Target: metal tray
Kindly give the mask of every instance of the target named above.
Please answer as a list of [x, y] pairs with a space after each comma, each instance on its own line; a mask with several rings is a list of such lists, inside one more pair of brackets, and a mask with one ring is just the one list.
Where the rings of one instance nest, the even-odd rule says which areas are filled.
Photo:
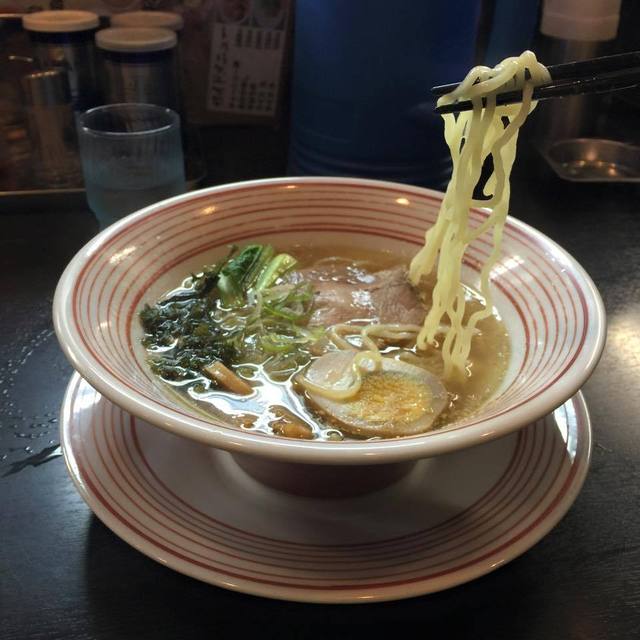
[[640, 146], [633, 145], [606, 139], [576, 138], [559, 141], [547, 147], [542, 153], [546, 160], [557, 175], [564, 180], [579, 182], [640, 182]]

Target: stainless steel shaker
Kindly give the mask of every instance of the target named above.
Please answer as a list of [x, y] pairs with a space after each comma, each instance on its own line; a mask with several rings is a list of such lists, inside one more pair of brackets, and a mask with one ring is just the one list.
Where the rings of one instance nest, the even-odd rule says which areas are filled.
[[81, 111], [96, 105], [99, 101], [98, 85], [95, 58], [94, 34], [99, 25], [99, 18], [97, 14], [87, 11], [56, 10], [36, 12], [24, 15], [22, 20], [23, 26], [28, 32], [33, 46], [34, 56], [41, 69], [61, 68], [67, 71], [72, 100], [76, 110]]
[[102, 29], [96, 33], [96, 43], [101, 53], [106, 103], [146, 103], [167, 107], [175, 110], [179, 110], [179, 96], [176, 49], [177, 39], [175, 32], [164, 28], [116, 28]]
[[34, 169], [36, 181], [42, 186], [59, 188], [80, 186], [82, 182], [77, 147], [75, 119], [67, 74], [62, 68], [30, 72], [24, 76], [21, 81], [25, 101], [29, 133], [33, 149]]

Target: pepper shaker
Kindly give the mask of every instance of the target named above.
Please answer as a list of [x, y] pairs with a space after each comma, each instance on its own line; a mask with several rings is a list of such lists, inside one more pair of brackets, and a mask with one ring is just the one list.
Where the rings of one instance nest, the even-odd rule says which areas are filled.
[[144, 103], [164, 106], [174, 110], [179, 109], [179, 96], [176, 51], [177, 38], [175, 32], [165, 28], [123, 28], [117, 27], [97, 31], [95, 40], [102, 57], [105, 85], [104, 90], [107, 103]]
[[52, 10], [27, 14], [22, 17], [23, 26], [29, 33], [34, 49], [35, 57], [41, 69], [61, 68], [67, 71], [70, 90], [75, 109], [81, 111], [96, 105], [99, 101], [95, 54], [94, 35], [99, 26], [99, 17], [94, 12], [74, 10]]
[[77, 140], [74, 114], [67, 73], [61, 69], [49, 69], [30, 73], [23, 77], [21, 82], [25, 100], [29, 134], [34, 150], [34, 168], [37, 181], [44, 185], [54, 187], [76, 187], [82, 184], [77, 145]]

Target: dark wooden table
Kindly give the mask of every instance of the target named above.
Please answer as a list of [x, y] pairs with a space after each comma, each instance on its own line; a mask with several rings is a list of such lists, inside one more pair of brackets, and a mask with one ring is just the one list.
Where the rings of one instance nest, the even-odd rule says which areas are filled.
[[[394, 603], [351, 606], [316, 606], [272, 601], [225, 591], [175, 573], [135, 551], [99, 522], [76, 493], [60, 456], [57, 417], [62, 396], [71, 372], [56, 342], [51, 323], [52, 296], [58, 278], [69, 259], [98, 229], [85, 206], [69, 211], [58, 205], [20, 212], [0, 203], [0, 614], [0, 638], [11, 640], [40, 638], [74, 640], [93, 638], [239, 638], [252, 632], [256, 638], [285, 637], [344, 638], [380, 630], [429, 636], [520, 640], [579, 639], [629, 640], [640, 636], [640, 191], [631, 185], [574, 185], [561, 182], [540, 168], [533, 154], [523, 153], [515, 173], [511, 211], [558, 241], [585, 266], [603, 295], [609, 318], [608, 343], [602, 361], [584, 390], [591, 412], [595, 435], [592, 466], [581, 494], [563, 521], [530, 551], [492, 574], [446, 592]], [[276, 134], [239, 130], [220, 134], [211, 149], [235, 148], [234, 154], [211, 153], [210, 183], [272, 175], [284, 172], [285, 144]]]

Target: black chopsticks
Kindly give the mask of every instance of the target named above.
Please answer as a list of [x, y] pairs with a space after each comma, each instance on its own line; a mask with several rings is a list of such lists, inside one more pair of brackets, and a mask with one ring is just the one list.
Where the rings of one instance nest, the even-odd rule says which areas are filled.
[[[534, 90], [533, 99], [544, 100], [588, 93], [602, 93], [637, 87], [640, 83], [640, 51], [633, 52], [567, 63], [548, 67], [553, 82], [538, 87]], [[436, 113], [443, 114], [469, 110], [473, 108], [471, 101], [461, 101], [453, 104], [435, 108]], [[502, 105], [516, 103], [522, 100], [522, 91], [511, 91], [498, 94], [495, 104]], [[459, 84], [453, 84], [434, 86], [431, 91], [436, 96], [443, 95], [453, 90]]]

